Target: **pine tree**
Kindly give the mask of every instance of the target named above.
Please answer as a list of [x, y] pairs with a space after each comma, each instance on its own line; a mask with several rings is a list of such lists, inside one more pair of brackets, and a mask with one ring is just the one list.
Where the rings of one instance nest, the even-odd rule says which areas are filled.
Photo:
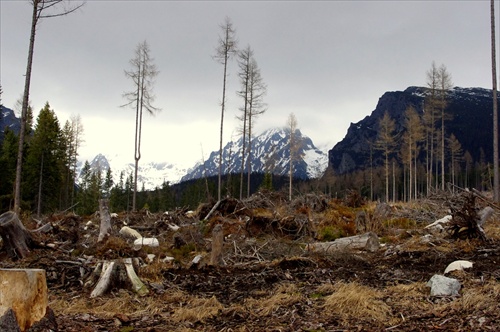
[[46, 103], [44, 107], [38, 115], [33, 136], [31, 140], [26, 162], [26, 170], [27, 176], [24, 188], [24, 197], [29, 201], [36, 204], [37, 215], [41, 215], [42, 211], [53, 211], [59, 209], [60, 205], [60, 196], [63, 186], [63, 180], [65, 172], [64, 157], [64, 152], [61, 148], [61, 131], [58, 120], [54, 111], [50, 109], [49, 103]]

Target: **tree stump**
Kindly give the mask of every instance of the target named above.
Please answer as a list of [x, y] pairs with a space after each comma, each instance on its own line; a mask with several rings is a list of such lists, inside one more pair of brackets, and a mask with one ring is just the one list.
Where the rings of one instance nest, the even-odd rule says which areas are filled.
[[100, 221], [101, 219], [100, 228], [100, 232], [98, 238], [98, 242], [100, 242], [106, 238], [110, 235], [111, 227], [111, 217], [109, 211], [109, 200], [107, 199], [100, 199], [99, 201], [100, 215]]
[[214, 265], [216, 266], [221, 264], [222, 262], [222, 250], [224, 238], [223, 232], [223, 228], [221, 224], [217, 224], [213, 229], [212, 234], [212, 247], [211, 252], [210, 265]]
[[13, 313], [21, 331], [24, 331], [35, 323], [39, 321], [45, 316], [48, 303], [48, 294], [46, 280], [45, 270], [39, 269], [0, 269], [0, 321], [2, 325], [8, 324], [10, 327], [12, 324], [12, 319]]
[[330, 242], [319, 242], [308, 244], [307, 249], [311, 251], [318, 252], [330, 253], [338, 251], [347, 250], [365, 250], [370, 252], [374, 252], [378, 250], [380, 246], [378, 238], [376, 234], [372, 232], [368, 232], [363, 234], [349, 237], [340, 238], [334, 241]]
[[9, 211], [0, 215], [0, 235], [3, 240], [3, 245], [9, 256], [14, 259], [22, 259], [29, 255], [30, 249], [34, 247], [35, 243], [31, 233], [26, 229], [18, 217], [16, 213]]
[[89, 287], [95, 284], [95, 280], [98, 278], [97, 284], [95, 286], [90, 295], [91, 298], [99, 297], [105, 294], [114, 284], [119, 285], [129, 285], [131, 289], [140, 296], [144, 296], [150, 293], [148, 289], [136, 274], [133, 265], [133, 258], [124, 258], [118, 260], [101, 262], [96, 267], [89, 280], [85, 284], [85, 286]]

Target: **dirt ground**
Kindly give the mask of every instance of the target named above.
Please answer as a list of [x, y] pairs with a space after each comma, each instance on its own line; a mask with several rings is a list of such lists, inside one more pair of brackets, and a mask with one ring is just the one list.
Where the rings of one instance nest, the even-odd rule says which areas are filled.
[[[164, 214], [152, 214], [146, 211], [133, 214], [122, 213], [112, 219], [113, 229], [111, 236], [103, 243], [96, 243], [99, 227], [99, 216], [52, 215], [45, 218], [41, 223], [51, 223], [53, 229], [37, 239], [43, 244], [51, 244], [53, 248], [36, 248], [27, 259], [14, 261], [1, 252], [0, 268], [25, 267], [46, 269], [49, 292], [49, 307], [54, 313], [31, 331], [338, 331], [498, 331], [500, 327], [500, 221], [497, 211], [485, 226], [487, 242], [477, 238], [453, 239], [445, 232], [430, 232], [423, 227], [446, 214], [442, 202], [429, 202], [390, 206], [390, 213], [375, 219], [377, 206], [373, 203], [353, 207], [342, 202], [319, 199], [304, 199], [296, 205], [284, 203], [274, 197], [254, 197], [252, 201], [240, 202], [233, 200], [223, 202], [207, 221], [203, 221], [211, 206], [202, 207], [193, 212], [180, 209]], [[101, 297], [89, 298], [94, 285], [86, 284], [98, 262], [118, 260], [125, 257], [139, 257], [136, 272], [150, 292], [145, 296], [137, 295], [126, 282], [116, 281], [110, 291]], [[342, 230], [346, 236], [359, 233], [362, 225], [364, 231], [376, 231], [382, 246], [375, 252], [344, 250], [329, 254], [306, 251], [305, 243], [327, 239], [328, 230]], [[426, 283], [435, 274], [443, 274], [447, 265], [456, 260], [468, 260], [474, 263], [472, 268], [446, 274], [459, 280], [462, 286], [458, 297], [432, 297]], [[209, 265], [212, 228], [221, 223], [224, 231], [223, 263], [219, 266]], [[125, 224], [137, 230], [145, 237], [157, 237], [160, 247], [143, 247], [137, 251], [132, 249], [132, 240], [120, 235], [119, 231]], [[360, 211], [365, 211], [372, 224], [359, 225], [356, 215]], [[33, 220], [28, 218], [24, 222], [32, 229], [37, 228]], [[198, 263], [192, 263], [197, 254], [201, 257]]]

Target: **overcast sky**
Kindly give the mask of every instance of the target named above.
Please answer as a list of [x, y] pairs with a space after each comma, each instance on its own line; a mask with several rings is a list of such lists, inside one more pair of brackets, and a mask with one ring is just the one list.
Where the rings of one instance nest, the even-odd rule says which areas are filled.
[[[447, 66], [455, 86], [491, 88], [490, 0], [452, 1], [159, 1], [112, 1], [88, 0], [83, 8], [68, 16], [43, 20], [37, 28], [30, 97], [36, 116], [47, 100], [62, 124], [72, 115], [80, 114], [84, 128], [84, 144], [80, 149], [81, 158], [90, 160], [99, 152], [111, 155], [118, 154], [133, 161], [135, 113], [133, 109], [118, 107], [126, 102], [121, 95], [134, 87], [124, 74], [139, 42], [147, 40], [155, 63], [160, 71], [154, 89], [155, 105], [163, 110], [155, 116], [145, 116], [143, 123], [143, 150], [141, 162], [153, 160], [192, 165], [219, 147], [220, 107], [222, 92], [223, 66], [212, 59], [221, 32], [220, 27], [226, 16], [232, 20], [240, 47], [251, 46], [268, 90], [265, 100], [269, 109], [256, 120], [255, 133], [273, 127], [284, 126], [290, 113], [295, 113], [299, 127], [316, 145], [331, 148], [344, 137], [351, 122], [358, 122], [374, 110], [380, 96], [387, 91], [403, 90], [410, 86], [426, 86], [426, 73], [433, 63]], [[3, 105], [13, 108], [23, 92], [32, 10], [25, 0], [0, 0], [0, 66]], [[242, 102], [234, 93], [240, 88], [237, 78], [237, 67], [234, 61], [230, 64], [227, 91], [228, 101], [224, 127], [224, 143], [238, 136], [236, 117]], [[500, 2], [495, 0], [498, 28]]]

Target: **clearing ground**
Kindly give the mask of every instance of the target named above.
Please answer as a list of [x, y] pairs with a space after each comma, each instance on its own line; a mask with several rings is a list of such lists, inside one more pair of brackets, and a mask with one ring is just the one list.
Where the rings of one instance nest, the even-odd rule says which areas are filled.
[[[412, 203], [385, 204], [367, 203], [352, 194], [344, 200], [309, 195], [288, 203], [280, 194], [260, 193], [244, 201], [226, 199], [213, 211], [207, 221], [203, 220], [214, 204], [207, 204], [192, 212], [181, 209], [161, 214], [153, 214], [146, 211], [131, 214], [121, 213], [112, 218], [113, 228], [111, 235], [104, 243], [96, 243], [99, 232], [99, 216], [84, 217], [66, 214], [48, 216], [39, 222], [52, 224], [52, 230], [40, 236], [39, 240], [54, 247], [33, 249], [28, 258], [16, 261], [8, 258], [4, 251], [0, 252], [0, 268], [42, 268], [46, 270], [49, 290], [49, 306], [55, 315], [35, 331], [202, 331], [497, 331], [500, 327], [500, 223], [497, 209], [485, 226], [486, 241], [469, 234], [461, 239], [451, 238], [449, 232], [431, 232], [424, 227], [447, 214], [449, 208], [464, 202], [450, 194]], [[125, 283], [116, 282], [105, 295], [94, 298], [89, 297], [94, 285], [86, 284], [98, 262], [121, 259], [125, 257], [139, 257], [136, 272], [150, 291], [146, 296], [139, 296]], [[368, 231], [376, 232], [382, 245], [376, 252], [342, 250], [327, 254], [307, 251], [305, 246], [310, 242], [332, 240], [340, 236], [351, 236]], [[474, 263], [472, 268], [446, 274], [460, 281], [462, 287], [458, 296], [432, 297], [426, 283], [435, 274], [443, 274], [447, 265], [456, 260], [468, 260]], [[218, 224], [223, 226], [224, 240], [221, 266], [209, 265], [212, 229]], [[132, 250], [132, 240], [119, 234], [119, 230], [126, 225], [137, 230], [143, 237], [156, 237], [161, 245]], [[484, 199], [475, 201], [477, 209], [493, 204]], [[35, 219], [23, 218], [29, 229], [37, 228]], [[200, 259], [196, 264], [192, 261], [197, 255]]]

